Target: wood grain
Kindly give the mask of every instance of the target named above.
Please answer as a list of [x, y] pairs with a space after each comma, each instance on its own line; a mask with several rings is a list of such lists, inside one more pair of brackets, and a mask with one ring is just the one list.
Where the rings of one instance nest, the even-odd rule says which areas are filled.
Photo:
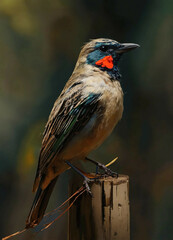
[[[99, 180], [90, 184], [93, 197], [90, 196], [85, 193], [80, 197], [78, 199], [75, 204], [69, 212], [69, 225], [68, 240], [130, 240], [130, 221], [129, 198], [129, 177], [124, 175], [119, 175], [119, 178], [107, 177]], [[72, 182], [69, 191], [70, 196], [81, 184], [80, 181], [75, 181], [74, 185]]]

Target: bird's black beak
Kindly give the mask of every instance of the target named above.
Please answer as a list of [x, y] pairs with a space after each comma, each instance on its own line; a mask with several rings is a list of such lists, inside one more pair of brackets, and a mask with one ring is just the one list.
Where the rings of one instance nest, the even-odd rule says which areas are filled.
[[122, 53], [123, 53], [127, 52], [136, 48], [140, 47], [140, 45], [132, 43], [123, 43], [119, 45], [121, 46], [115, 50], [117, 51], [114, 52], [121, 54]]

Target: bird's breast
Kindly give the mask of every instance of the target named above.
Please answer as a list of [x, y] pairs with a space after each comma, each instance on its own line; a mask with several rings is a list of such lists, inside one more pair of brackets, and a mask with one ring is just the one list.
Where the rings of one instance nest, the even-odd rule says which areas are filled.
[[[101, 95], [98, 106], [99, 111], [96, 110], [86, 125], [71, 141], [64, 150], [63, 155], [63, 159], [73, 159], [77, 158], [84, 157], [90, 152], [94, 149], [101, 145], [104, 140], [108, 137], [117, 123], [121, 118], [123, 110], [123, 93], [121, 88], [119, 82], [116, 82], [109, 86], [104, 87], [100, 89]], [[99, 92], [99, 88], [97, 88], [97, 93]], [[91, 89], [87, 89], [90, 91], [91, 93]]]
[[100, 122], [99, 120], [95, 131], [96, 139], [99, 145], [107, 138], [120, 119], [121, 119], [123, 111], [123, 94], [120, 86], [118, 82], [117, 81], [116, 85], [105, 90], [102, 95], [100, 100], [100, 104], [102, 105], [104, 110], [102, 115], [100, 117]]

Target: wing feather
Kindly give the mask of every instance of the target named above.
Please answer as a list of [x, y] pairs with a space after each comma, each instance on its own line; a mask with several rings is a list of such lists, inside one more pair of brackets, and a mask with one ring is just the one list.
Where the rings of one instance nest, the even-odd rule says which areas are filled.
[[[76, 91], [76, 92], [72, 94], [67, 98], [61, 99], [55, 103], [54, 108], [53, 108], [44, 132], [41, 151], [40, 152], [39, 160], [36, 177], [36, 181], [38, 176], [42, 176], [55, 155], [59, 153], [66, 144], [85, 126], [92, 116], [96, 109], [99, 109], [99, 99], [101, 94], [96, 94], [90, 93], [86, 98], [82, 97], [80, 91]], [[60, 107], [57, 105], [60, 104]]]

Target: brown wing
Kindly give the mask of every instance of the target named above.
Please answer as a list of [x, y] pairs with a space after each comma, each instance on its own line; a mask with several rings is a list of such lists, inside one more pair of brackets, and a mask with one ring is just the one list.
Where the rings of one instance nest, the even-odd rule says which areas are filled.
[[96, 94], [90, 93], [86, 98], [82, 98], [80, 91], [76, 91], [78, 92], [73, 93], [66, 98], [62, 101], [60, 100], [56, 102], [52, 111], [45, 129], [38, 165], [35, 182], [33, 189], [34, 192], [37, 188], [41, 178], [52, 161], [56, 154], [58, 154], [62, 149], [71, 139], [75, 135], [87, 124], [91, 117], [98, 107], [99, 100], [100, 94]]

